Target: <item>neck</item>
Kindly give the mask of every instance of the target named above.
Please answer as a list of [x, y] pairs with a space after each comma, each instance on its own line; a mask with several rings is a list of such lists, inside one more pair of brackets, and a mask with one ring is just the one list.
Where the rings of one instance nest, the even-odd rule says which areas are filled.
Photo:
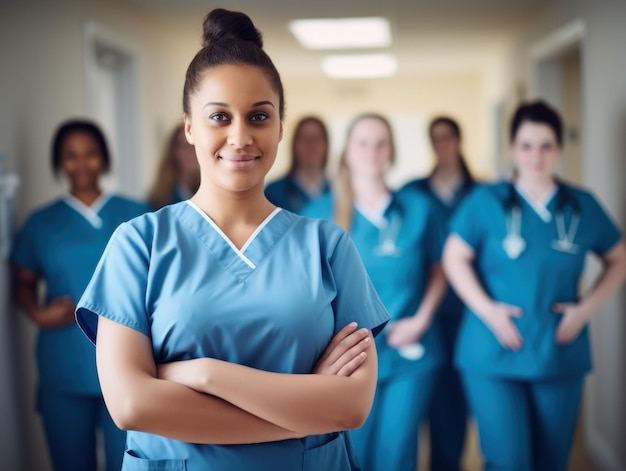
[[556, 183], [553, 177], [537, 179], [525, 178], [521, 177], [521, 176], [517, 178], [517, 184], [521, 186], [533, 199], [541, 199], [551, 187]]
[[298, 176], [297, 177], [308, 182], [312, 185], [316, 185], [321, 184], [325, 177], [324, 172], [318, 168], [314, 167], [304, 167], [296, 169], [294, 173]]
[[460, 163], [457, 161], [437, 165], [432, 177], [440, 186], [447, 188], [451, 186], [464, 177]]
[[101, 196], [102, 192], [97, 186], [92, 188], [74, 188], [70, 189], [70, 194], [84, 204], [90, 206]]
[[202, 184], [191, 200], [201, 209], [228, 235], [232, 228], [250, 225], [256, 227], [276, 208], [264, 197], [263, 186], [239, 193], [220, 189], [212, 186]]
[[370, 209], [377, 209], [380, 205], [382, 201], [388, 198], [390, 192], [384, 181], [378, 178], [351, 178], [351, 184], [353, 189], [355, 202], [364, 207]]

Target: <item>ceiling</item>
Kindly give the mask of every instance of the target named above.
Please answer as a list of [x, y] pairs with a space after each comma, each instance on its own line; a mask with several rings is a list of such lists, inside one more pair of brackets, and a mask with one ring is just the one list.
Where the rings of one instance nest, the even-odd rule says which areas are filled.
[[204, 15], [213, 8], [220, 7], [242, 11], [248, 14], [263, 33], [266, 48], [283, 73], [294, 75], [300, 74], [309, 76], [321, 73], [318, 63], [327, 51], [309, 51], [302, 48], [288, 30], [287, 25], [291, 19], [360, 16], [384, 16], [390, 20], [393, 38], [393, 44], [383, 51], [397, 55], [400, 65], [400, 73], [411, 73], [454, 68], [463, 69], [481, 66], [485, 60], [507, 44], [514, 34], [521, 30], [538, 9], [547, 5], [545, 0], [310, 0], [231, 0], [224, 2], [201, 0], [120, 0], [159, 15], [165, 16], [171, 21], [185, 24], [186, 28], [199, 28]]

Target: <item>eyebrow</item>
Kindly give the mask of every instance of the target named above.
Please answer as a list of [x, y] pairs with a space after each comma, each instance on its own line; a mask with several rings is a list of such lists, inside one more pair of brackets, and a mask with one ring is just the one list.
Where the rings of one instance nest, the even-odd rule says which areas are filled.
[[[209, 106], [219, 106], [228, 108], [230, 106], [226, 103], [220, 102], [207, 102], [203, 107], [203, 109]], [[272, 106], [270, 107], [275, 108], [274, 104], [270, 101], [266, 100], [267, 101], [260, 101], [252, 104], [252, 107], [256, 107], [266, 105]]]

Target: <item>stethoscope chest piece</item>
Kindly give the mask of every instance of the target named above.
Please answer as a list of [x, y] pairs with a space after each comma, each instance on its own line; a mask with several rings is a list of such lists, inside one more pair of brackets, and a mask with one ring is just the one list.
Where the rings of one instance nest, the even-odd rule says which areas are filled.
[[508, 234], [504, 239], [502, 245], [505, 252], [510, 259], [517, 259], [526, 248], [526, 242], [520, 235], [516, 234]]

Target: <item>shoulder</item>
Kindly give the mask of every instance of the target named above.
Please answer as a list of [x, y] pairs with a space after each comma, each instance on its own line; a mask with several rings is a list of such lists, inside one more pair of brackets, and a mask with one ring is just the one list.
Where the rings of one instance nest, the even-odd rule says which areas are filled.
[[28, 215], [23, 226], [24, 228], [29, 227], [43, 225], [50, 223], [58, 224], [57, 216], [64, 211], [67, 206], [64, 202], [62, 198], [57, 198], [52, 201], [37, 207]]
[[422, 178], [414, 179], [404, 184], [397, 192], [401, 192], [407, 190], [429, 191], [429, 177], [424, 177]]
[[291, 183], [291, 177], [288, 175], [276, 179], [271, 181], [267, 183], [265, 189], [268, 190], [276, 189], [282, 187]]

